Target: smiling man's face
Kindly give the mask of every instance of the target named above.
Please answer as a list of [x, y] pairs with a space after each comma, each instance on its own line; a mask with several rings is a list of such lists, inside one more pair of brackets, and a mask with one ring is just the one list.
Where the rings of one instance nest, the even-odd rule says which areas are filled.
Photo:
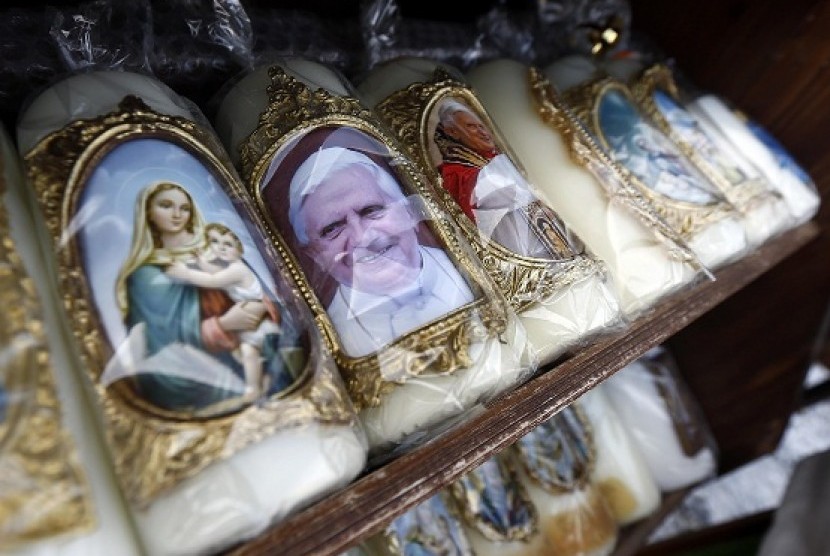
[[359, 165], [333, 172], [302, 202], [302, 215], [309, 240], [306, 249], [317, 265], [340, 283], [366, 293], [392, 294], [410, 284], [417, 278], [421, 264], [414, 219], [408, 210], [404, 201], [393, 201], [378, 187], [369, 171]]

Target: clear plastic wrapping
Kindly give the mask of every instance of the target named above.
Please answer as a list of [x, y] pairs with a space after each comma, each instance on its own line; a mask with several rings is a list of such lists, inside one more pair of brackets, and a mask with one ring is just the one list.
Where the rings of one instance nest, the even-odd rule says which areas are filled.
[[452, 217], [496, 283], [517, 311], [528, 333], [528, 338], [543, 363], [601, 333], [622, 327], [619, 304], [608, 282], [604, 265], [586, 251], [583, 243], [535, 191], [473, 91], [455, 68], [427, 59], [405, 58], [378, 65], [357, 87], [361, 95], [395, 132], [412, 156], [422, 167], [433, 185], [431, 195]]
[[138, 542], [133, 535], [115, 483], [109, 471], [105, 452], [98, 436], [91, 432], [92, 417], [83, 392], [75, 383], [66, 360], [70, 350], [55, 321], [57, 305], [45, 280], [40, 248], [33, 233], [31, 215], [17, 153], [4, 129], [0, 129], [0, 197], [0, 232], [4, 238], [0, 255], [4, 269], [0, 283], [6, 307], [0, 334], [4, 356], [0, 371], [0, 552], [10, 555], [61, 554], [73, 556], [105, 555], [115, 547], [124, 555], [140, 555]]
[[501, 59], [485, 63], [470, 70], [466, 76], [480, 100], [542, 196], [586, 245], [587, 249], [605, 263], [624, 313], [634, 317], [662, 297], [691, 283], [701, 275], [701, 264], [675, 231], [658, 216], [641, 195], [628, 189], [609, 167], [610, 161], [590, 149], [584, 132], [576, 124], [553, 90], [534, 68], [513, 60]]
[[775, 187], [787, 203], [795, 224], [801, 224], [813, 217], [819, 208], [820, 198], [813, 182], [800, 168], [773, 137], [763, 132], [759, 126], [737, 111], [724, 99], [712, 94], [703, 94], [687, 103], [686, 108], [705, 126], [711, 130], [713, 135], [718, 135], [723, 137], [758, 168], [770, 184]]
[[602, 387], [625, 427], [636, 443], [660, 489], [664, 491], [678, 490], [713, 476], [717, 470], [717, 445], [700, 408], [685, 383], [670, 353], [665, 348], [659, 347], [651, 350], [639, 359], [623, 368], [603, 383]]
[[726, 198], [716, 184], [712, 183], [666, 135], [652, 123], [640, 107], [626, 84], [606, 76], [586, 58], [584, 71], [575, 69], [571, 58], [544, 67], [543, 73], [562, 93], [564, 101], [593, 136], [603, 151], [612, 159], [624, 176], [655, 208], [664, 219], [684, 238], [703, 264], [710, 268], [717, 268], [744, 255], [749, 247], [740, 212]]
[[374, 455], [410, 445], [409, 435], [423, 435], [444, 421], [525, 379], [537, 364], [528, 349], [525, 332], [508, 303], [490, 281], [444, 212], [425, 195], [426, 179], [373, 113], [355, 98], [351, 84], [330, 66], [300, 58], [286, 58], [254, 71], [236, 83], [222, 98], [216, 124], [229, 150], [235, 153], [250, 191], [270, 220], [272, 233], [294, 262], [292, 272], [301, 278], [301, 289], [324, 331], [360, 413]]
[[255, 535], [278, 519], [351, 481], [366, 465], [366, 441], [330, 354], [324, 348], [310, 314], [288, 280], [282, 257], [268, 239], [263, 221], [245, 193], [221, 145], [195, 108], [152, 77], [136, 73], [100, 70], [71, 75], [35, 97], [19, 120], [18, 139], [41, 223], [51, 279], [65, 305], [61, 323], [76, 341], [81, 358], [73, 360], [77, 379], [87, 384], [107, 439], [115, 469], [145, 547], [152, 554], [200, 553], [219, 549]]

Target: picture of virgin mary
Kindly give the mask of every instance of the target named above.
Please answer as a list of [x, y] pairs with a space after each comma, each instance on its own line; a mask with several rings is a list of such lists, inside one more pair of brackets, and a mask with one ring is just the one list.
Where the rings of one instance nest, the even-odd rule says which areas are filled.
[[[298, 348], [295, 328], [262, 282], [263, 264], [253, 251], [259, 272], [243, 260], [242, 236], [250, 246], [251, 242], [239, 216], [213, 180], [205, 181], [200, 192], [197, 185], [185, 186], [172, 179], [161, 179], [141, 184], [142, 171], [132, 175], [133, 185], [123, 187], [117, 199], [124, 204], [133, 198], [132, 232], [120, 241], [128, 247], [118, 266], [89, 252], [92, 233], [85, 234], [87, 258], [97, 259], [101, 275], [88, 262], [87, 273], [93, 275], [93, 285], [114, 279], [114, 311], [105, 305], [109, 301], [98, 288], [93, 287], [116, 349], [100, 378], [105, 387], [124, 380], [141, 399], [164, 410], [213, 414], [242, 407], [260, 397], [274, 394], [294, 383]], [[157, 140], [142, 140], [141, 151], [194, 158], [177, 147]], [[193, 193], [198, 192], [203, 200], [211, 199], [210, 226]], [[91, 212], [96, 211], [95, 197], [88, 194], [86, 207]], [[95, 223], [103, 226], [114, 215]], [[216, 224], [217, 219], [229, 222], [230, 226]]]

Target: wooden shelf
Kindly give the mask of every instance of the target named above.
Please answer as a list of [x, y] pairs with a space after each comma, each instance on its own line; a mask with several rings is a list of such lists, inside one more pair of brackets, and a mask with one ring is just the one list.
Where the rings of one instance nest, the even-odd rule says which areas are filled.
[[[323, 556], [339, 554], [382, 528], [393, 519], [517, 440], [631, 361], [676, 333], [818, 236], [818, 225], [808, 223], [769, 242], [752, 254], [718, 271], [714, 281], [704, 281], [666, 298], [623, 330], [597, 339], [594, 343], [553, 366], [544, 367], [528, 382], [490, 402], [482, 412], [472, 415], [441, 436], [370, 472], [347, 487], [273, 527], [257, 538], [229, 552], [237, 556], [270, 553]], [[640, 531], [641, 541], [649, 533]]]

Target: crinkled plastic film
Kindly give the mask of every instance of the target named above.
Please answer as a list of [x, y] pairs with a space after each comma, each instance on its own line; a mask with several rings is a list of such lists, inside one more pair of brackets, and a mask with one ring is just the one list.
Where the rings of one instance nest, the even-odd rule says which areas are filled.
[[600, 384], [581, 396], [576, 403], [583, 409], [592, 429], [596, 452], [596, 460], [592, 475], [592, 480], [608, 503], [618, 523], [624, 525], [640, 520], [654, 513], [660, 507], [660, 490], [637, 445], [617, 414], [604, 392], [604, 386]]
[[564, 60], [565, 68], [558, 61], [544, 68], [543, 73], [561, 91], [564, 102], [587, 130], [604, 155], [613, 161], [627, 183], [653, 207], [686, 242], [706, 267], [717, 268], [746, 254], [750, 248], [738, 209], [729, 202], [716, 183], [711, 182], [664, 132], [655, 125], [638, 105], [627, 85], [603, 74], [600, 68], [586, 59], [584, 68], [576, 68], [570, 58]]
[[537, 71], [519, 62], [503, 59], [483, 64], [467, 72], [467, 79], [539, 193], [594, 254], [605, 263], [624, 314], [632, 317], [651, 307], [657, 300], [691, 283], [703, 275], [702, 267], [694, 254], [679, 237], [640, 197], [625, 194], [625, 185], [608, 161], [595, 155], [586, 143], [587, 134], [579, 128], [562, 103], [552, 96], [554, 92]]
[[463, 22], [419, 19], [404, 17], [397, 2], [393, 0], [374, 0], [363, 3], [360, 18], [366, 58], [364, 64], [365, 69], [370, 70], [379, 64], [397, 58], [410, 57], [440, 60], [456, 67], [465, 68], [481, 59], [487, 59], [497, 55], [498, 51], [495, 45], [485, 40], [474, 21]]
[[739, 116], [738, 112], [724, 99], [712, 94], [704, 94], [686, 103], [686, 108], [697, 117], [701, 124], [709, 127], [713, 132], [722, 136], [755, 165], [784, 198], [793, 217], [794, 224], [801, 224], [813, 217], [819, 208], [820, 198], [813, 182], [793, 163], [793, 159], [779, 146], [769, 143], [768, 134], [757, 135], [757, 128], [750, 127], [748, 118]]
[[4, 129], [0, 129], [0, 191], [3, 201], [0, 211], [0, 228], [4, 237], [1, 253], [4, 269], [1, 288], [7, 308], [0, 334], [4, 355], [0, 376], [0, 536], [0, 552], [12, 555], [39, 554], [63, 554], [72, 555], [103, 554], [115, 547], [125, 555], [139, 555], [138, 545], [130, 529], [129, 520], [109, 471], [103, 447], [90, 427], [92, 421], [83, 391], [75, 384], [66, 361], [68, 348], [55, 320], [56, 306], [45, 278], [39, 245], [35, 238], [17, 153]]
[[301, 278], [301, 288], [328, 340], [362, 418], [373, 456], [412, 446], [412, 441], [490, 397], [517, 384], [535, 370], [536, 361], [528, 347], [525, 331], [442, 209], [423, 192], [428, 185], [422, 173], [373, 113], [355, 97], [351, 84], [330, 66], [300, 58], [288, 58], [257, 70], [242, 79], [223, 97], [216, 125], [229, 150], [237, 156], [246, 183], [269, 219], [275, 236], [294, 262], [293, 273]]
[[256, 535], [272, 523], [351, 481], [366, 466], [367, 442], [332, 359], [265, 230], [264, 222], [247, 196], [219, 142], [195, 108], [152, 77], [138, 73], [100, 70], [71, 75], [35, 97], [19, 120], [18, 139], [47, 236], [53, 276], [66, 307], [62, 324], [74, 336], [81, 358], [74, 363], [96, 401], [116, 471], [144, 546], [153, 555], [215, 551]]
[[727, 141], [708, 125], [702, 124], [680, 104], [680, 94], [670, 69], [664, 65], [655, 65], [644, 71], [632, 85], [632, 90], [640, 105], [657, 125], [680, 149], [711, 183], [716, 184], [726, 197], [740, 211], [748, 242], [754, 247], [792, 226], [792, 217], [788, 206], [782, 195]]
[[713, 476], [717, 469], [717, 445], [699, 406], [686, 385], [669, 351], [662, 347], [655, 348], [639, 359], [623, 368], [603, 383], [602, 387], [621, 421], [636, 443], [660, 489], [666, 492], [684, 488]]
[[472, 89], [456, 68], [427, 59], [405, 58], [377, 66], [357, 87], [361, 95], [395, 132], [411, 154], [421, 165], [434, 185], [432, 195], [452, 217], [496, 283], [517, 311], [540, 361], [547, 362], [603, 332], [618, 330], [623, 326], [618, 301], [609, 283], [605, 266], [587, 251], [583, 243], [535, 191], [516, 162], [509, 145], [503, 140]]

